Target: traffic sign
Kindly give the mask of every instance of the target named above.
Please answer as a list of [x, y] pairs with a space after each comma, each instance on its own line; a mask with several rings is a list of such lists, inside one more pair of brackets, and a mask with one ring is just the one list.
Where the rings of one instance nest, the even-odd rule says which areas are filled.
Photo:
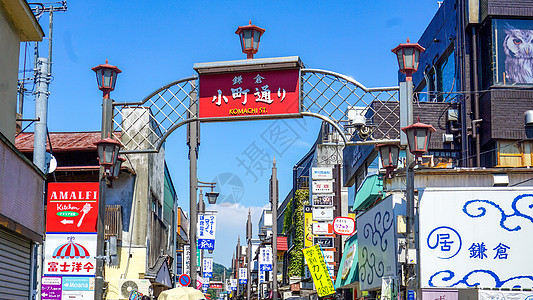
[[185, 287], [189, 286], [191, 280], [189, 276], [190, 275], [185, 274], [181, 274], [183, 275], [179, 276], [179, 280], [178, 281], [181, 286]]

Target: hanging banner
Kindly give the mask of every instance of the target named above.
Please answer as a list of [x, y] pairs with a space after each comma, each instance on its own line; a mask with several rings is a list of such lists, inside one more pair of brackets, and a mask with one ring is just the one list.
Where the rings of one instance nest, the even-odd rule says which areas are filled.
[[212, 278], [213, 276], [213, 259], [211, 258], [204, 258], [203, 261], [203, 277], [206, 278]]
[[332, 281], [325, 261], [319, 244], [314, 246], [302, 249], [305, 258], [319, 296], [322, 297], [335, 293], [335, 289]]
[[272, 249], [270, 248], [262, 248], [260, 249], [259, 258], [259, 264], [260, 268], [259, 271], [272, 271]]
[[246, 284], [247, 282], [247, 268], [239, 268], [239, 284]]
[[214, 250], [215, 244], [216, 220], [216, 215], [212, 214], [199, 214], [198, 219], [198, 249]]
[[199, 80], [199, 103], [200, 107], [199, 118], [222, 117], [251, 116], [270, 115], [297, 114], [300, 112], [300, 91], [299, 86], [300, 76], [299, 69], [288, 69], [284, 70], [262, 70], [246, 72], [200, 75]]
[[97, 232], [97, 226], [99, 187], [99, 182], [70, 182], [68, 183], [48, 183], [46, 232]]
[[46, 234], [44, 275], [68, 275], [72, 276], [87, 275], [94, 275], [96, 266], [96, 246], [97, 242], [96, 233], [87, 233], [55, 234], [50, 233]]

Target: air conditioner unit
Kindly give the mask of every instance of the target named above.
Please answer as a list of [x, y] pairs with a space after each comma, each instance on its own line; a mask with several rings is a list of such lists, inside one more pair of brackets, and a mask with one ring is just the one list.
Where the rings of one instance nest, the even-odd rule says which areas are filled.
[[145, 295], [150, 295], [150, 288], [151, 284], [148, 279], [118, 279], [118, 292], [120, 299], [129, 299], [130, 295], [132, 291], [136, 291]]

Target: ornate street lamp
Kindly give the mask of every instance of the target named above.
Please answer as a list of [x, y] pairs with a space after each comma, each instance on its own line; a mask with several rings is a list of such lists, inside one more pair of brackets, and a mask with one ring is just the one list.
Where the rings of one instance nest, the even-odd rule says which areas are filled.
[[126, 159], [122, 157], [118, 157], [116, 162], [113, 166], [111, 174], [111, 177], [114, 179], [118, 178], [122, 164], [126, 161]]
[[403, 127], [402, 130], [406, 133], [409, 147], [411, 153], [415, 156], [415, 160], [419, 160], [419, 159], [423, 154], [427, 153], [431, 135], [431, 133], [437, 130], [431, 125], [426, 124], [418, 122], [406, 127]]
[[406, 75], [406, 81], [412, 81], [412, 73], [416, 72], [418, 67], [419, 61], [419, 56], [425, 49], [417, 43], [410, 43], [409, 39], [407, 39], [407, 43], [400, 44], [390, 51], [394, 52], [397, 56], [400, 71]]
[[258, 49], [261, 35], [265, 32], [265, 30], [255, 25], [251, 25], [251, 19], [248, 26], [239, 26], [235, 33], [239, 35], [240, 39], [242, 52], [247, 54], [247, 59], [253, 59], [254, 54], [258, 52]]
[[206, 192], [205, 194], [208, 199], [209, 204], [216, 204], [216, 201], [219, 195], [219, 193], [213, 192]]
[[398, 164], [399, 155], [400, 147], [396, 144], [378, 144], [376, 146], [379, 152], [383, 168], [385, 168], [387, 177], [390, 178], [393, 171], [397, 168]]
[[122, 71], [115, 66], [108, 64], [108, 60], [106, 58], [106, 63], [97, 66], [92, 68], [92, 69], [96, 74], [97, 81], [99, 89], [103, 92], [103, 98], [108, 100], [110, 91], [113, 91], [115, 87], [118, 73]]
[[119, 151], [122, 146], [122, 144], [114, 139], [110, 138], [105, 138], [94, 143], [97, 147], [97, 149], [99, 164], [105, 168], [105, 175], [108, 177], [112, 176], [111, 172], [117, 161]]

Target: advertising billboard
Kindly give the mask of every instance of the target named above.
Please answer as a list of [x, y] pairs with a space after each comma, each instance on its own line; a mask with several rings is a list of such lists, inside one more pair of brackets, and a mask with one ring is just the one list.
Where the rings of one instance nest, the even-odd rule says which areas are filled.
[[63, 234], [47, 233], [46, 237], [45, 252], [45, 263], [43, 268], [45, 275], [80, 276], [94, 275], [96, 267], [96, 255], [97, 233], [67, 233]]
[[99, 182], [69, 182], [67, 183], [48, 183], [46, 231], [49, 232], [96, 232], [98, 211]]
[[420, 194], [420, 212], [419, 225], [421, 280], [422, 287], [442, 287], [465, 288], [475, 286], [482, 288], [531, 288], [533, 284], [533, 261], [531, 257], [533, 225], [533, 189], [501, 188], [424, 189]]
[[492, 47], [494, 64], [493, 63], [494, 75], [494, 82], [500, 84], [533, 84], [533, 52], [531, 46], [531, 42], [533, 39], [533, 20], [493, 19], [492, 33], [493, 43]]
[[356, 223], [358, 235], [358, 252], [359, 274], [360, 286], [361, 290], [368, 290], [382, 287], [382, 277], [393, 276], [397, 275], [396, 236], [396, 229], [395, 223], [396, 215], [405, 215], [405, 202], [399, 195], [391, 195], [381, 201], [372, 208], [362, 214], [356, 219]]
[[245, 72], [231, 73], [204, 74], [199, 76], [199, 106], [199, 118], [226, 117], [273, 115], [296, 114], [300, 113], [300, 98], [299, 69], [285, 69], [283, 70], [258, 70]]

